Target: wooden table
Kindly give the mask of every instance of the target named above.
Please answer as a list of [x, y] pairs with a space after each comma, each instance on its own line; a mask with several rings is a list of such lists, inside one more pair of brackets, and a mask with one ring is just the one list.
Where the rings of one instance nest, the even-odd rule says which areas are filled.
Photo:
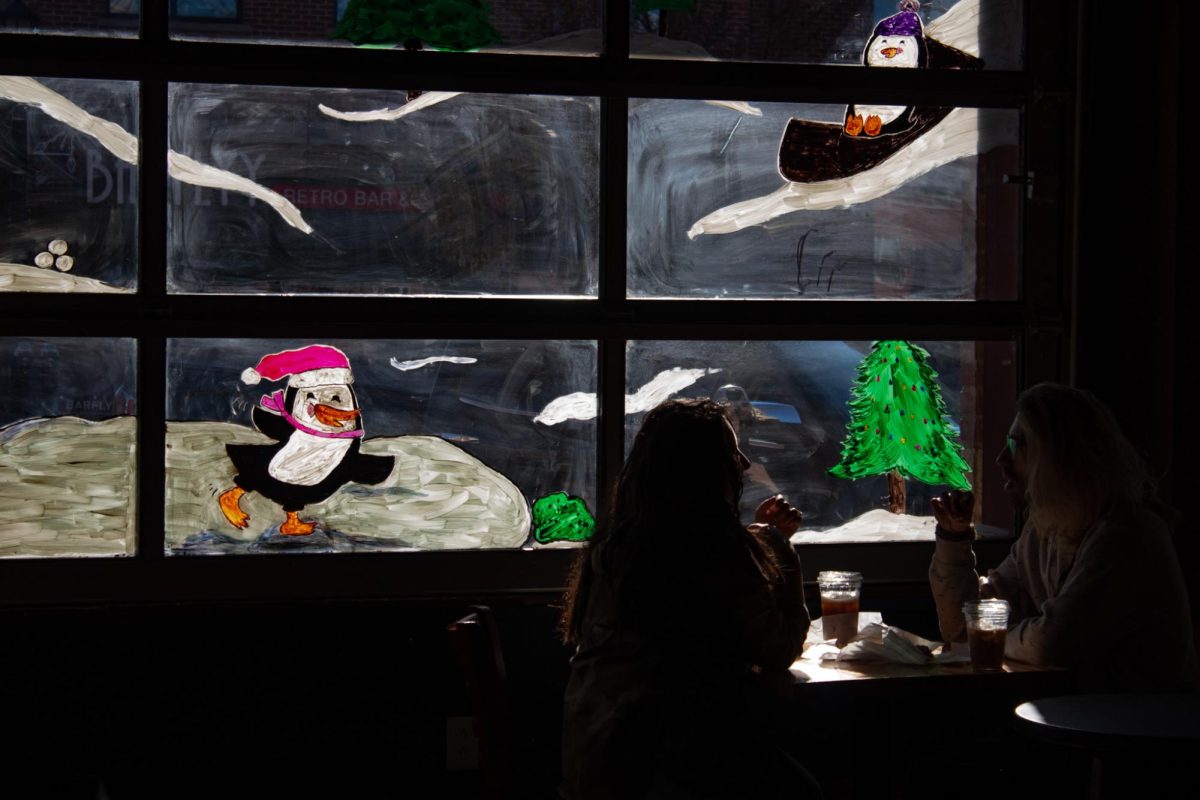
[[979, 762], [990, 768], [999, 764], [997, 753], [1021, 743], [1010, 723], [1013, 708], [1023, 701], [1073, 691], [1073, 677], [1071, 672], [1018, 663], [1007, 663], [1002, 671], [975, 671], [969, 663], [915, 665], [875, 662], [824, 662], [801, 658], [789, 670], [791, 701], [787, 706], [794, 725], [797, 753], [826, 789], [827, 798], [878, 798], [938, 795], [937, 786], [966, 785], [978, 777]]
[[[921, 680], [954, 678], [958, 679], [967, 678], [990, 681], [1028, 681], [1032, 683], [1055, 683], [1063, 677], [1065, 670], [1044, 667], [1018, 662], [1007, 662], [1001, 671], [976, 671], [969, 662], [937, 663], [918, 665], [883, 662], [849, 661], [819, 661], [812, 659], [800, 658], [789, 668], [793, 678], [799, 684], [847, 681], [876, 681], [892, 679], [916, 679]], [[1031, 680], [1006, 678], [1005, 675], [1038, 676]]]

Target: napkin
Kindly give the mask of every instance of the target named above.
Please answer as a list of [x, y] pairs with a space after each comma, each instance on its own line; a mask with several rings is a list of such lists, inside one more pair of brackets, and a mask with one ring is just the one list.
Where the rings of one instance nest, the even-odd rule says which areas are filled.
[[943, 659], [940, 652], [940, 644], [894, 626], [884, 624], [880, 612], [860, 612], [858, 634], [844, 647], [838, 650], [831, 640], [825, 641], [823, 634], [823, 619], [813, 620], [805, 645], [805, 657], [821, 660], [856, 661], [880, 661], [909, 664], [923, 664], [934, 662], [961, 660], [961, 654], [956, 651]]

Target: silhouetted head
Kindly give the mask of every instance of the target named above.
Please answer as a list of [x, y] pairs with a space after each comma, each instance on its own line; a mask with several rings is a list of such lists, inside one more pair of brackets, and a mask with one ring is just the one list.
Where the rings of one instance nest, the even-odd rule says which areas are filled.
[[739, 449], [724, 406], [705, 398], [688, 398], [667, 401], [648, 412], [635, 438], [627, 460], [618, 478], [612, 511], [614, 524], [635, 520], [677, 527], [678, 521], [714, 515], [736, 518], [742, 485], [742, 473], [750, 464]]
[[1119, 504], [1138, 505], [1152, 495], [1155, 487], [1138, 453], [1121, 431], [1111, 411], [1090, 393], [1054, 383], [1041, 383], [1023, 392], [1018, 399], [1016, 416], [1010, 429], [1008, 441], [997, 460], [1005, 481], [1004, 488], [1015, 504], [1028, 506], [1031, 521], [1040, 532], [1074, 538], [1079, 536], [1109, 509]]
[[633, 625], [663, 612], [668, 597], [686, 605], [688, 597], [678, 596], [678, 571], [690, 569], [689, 564], [702, 553], [740, 541], [745, 533], [737, 519], [743, 473], [750, 463], [739, 449], [724, 407], [708, 399], [676, 399], [665, 402], [646, 414], [615, 485], [607, 518], [575, 564], [560, 625], [566, 642], [579, 642], [590, 587], [597, 574], [603, 574], [615, 596], [623, 622]]

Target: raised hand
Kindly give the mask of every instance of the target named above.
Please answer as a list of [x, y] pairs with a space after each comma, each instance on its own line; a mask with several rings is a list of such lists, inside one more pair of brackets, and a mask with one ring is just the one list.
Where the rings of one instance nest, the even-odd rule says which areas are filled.
[[965, 533], [971, 528], [973, 516], [974, 496], [970, 491], [953, 490], [931, 500], [932, 511], [938, 525], [945, 531], [956, 534]]
[[776, 495], [763, 501], [755, 511], [754, 519], [755, 523], [767, 525], [775, 528], [789, 537], [799, 529], [802, 519], [802, 514], [781, 495]]

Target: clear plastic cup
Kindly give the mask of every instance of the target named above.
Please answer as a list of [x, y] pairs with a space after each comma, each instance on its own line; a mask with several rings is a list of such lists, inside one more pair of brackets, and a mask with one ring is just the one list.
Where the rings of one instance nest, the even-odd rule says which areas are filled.
[[822, 632], [824, 639], [837, 639], [837, 647], [842, 647], [854, 638], [858, 631], [862, 577], [861, 573], [840, 571], [823, 571], [818, 574], [818, 583], [821, 602]]
[[966, 623], [970, 656], [974, 669], [981, 671], [995, 671], [1003, 668], [1008, 621], [1010, 607], [1006, 601], [995, 599], [964, 603], [963, 610]]

